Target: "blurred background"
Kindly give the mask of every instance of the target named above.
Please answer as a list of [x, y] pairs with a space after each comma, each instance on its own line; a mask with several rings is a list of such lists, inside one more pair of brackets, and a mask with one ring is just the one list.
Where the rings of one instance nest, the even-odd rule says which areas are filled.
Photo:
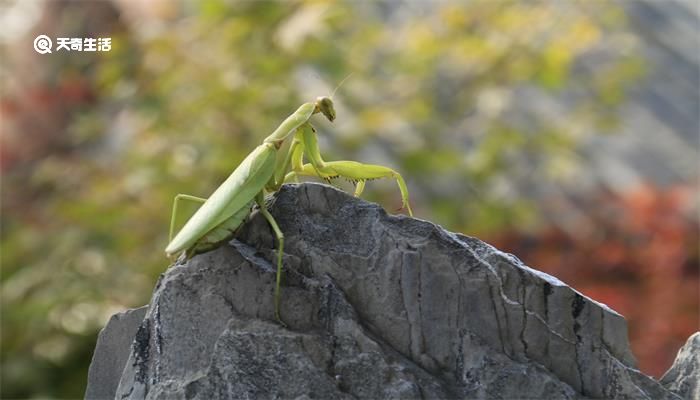
[[[177, 0], [31, 1], [6, 0], [0, 3], [0, 106], [2, 365], [1, 398], [81, 398], [97, 333], [113, 313], [146, 304], [159, 274], [170, 264], [164, 256], [172, 198], [179, 192], [206, 197], [262, 139], [302, 103], [332, 92], [343, 79], [353, 74], [334, 94], [338, 118], [334, 124], [315, 118], [325, 159], [350, 159], [392, 166], [405, 176], [416, 216], [490, 242], [622, 313], [629, 322], [631, 344], [642, 371], [658, 378], [668, 368], [681, 345], [699, 326], [699, 120], [700, 116], [699, 5], [692, 0], [580, 1], [519, 2], [493, 1], [370, 2]], [[112, 51], [35, 53], [32, 42], [39, 33], [55, 37], [112, 37]], [[395, 182], [372, 181], [363, 196], [393, 211], [401, 205]]]

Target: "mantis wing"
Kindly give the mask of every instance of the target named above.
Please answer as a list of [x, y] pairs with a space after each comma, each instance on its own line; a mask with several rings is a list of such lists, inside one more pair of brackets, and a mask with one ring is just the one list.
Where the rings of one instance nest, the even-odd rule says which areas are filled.
[[276, 149], [273, 143], [264, 143], [251, 152], [224, 182], [216, 190], [186, 223], [167, 247], [165, 251], [168, 256], [190, 248], [201, 238], [224, 221], [248, 206], [255, 197], [263, 188], [275, 171]]

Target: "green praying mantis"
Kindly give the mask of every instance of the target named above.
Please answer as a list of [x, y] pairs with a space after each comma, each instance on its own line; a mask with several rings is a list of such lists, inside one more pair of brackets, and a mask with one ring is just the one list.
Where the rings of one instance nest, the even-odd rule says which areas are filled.
[[[328, 181], [338, 177], [343, 177], [356, 183], [355, 196], [360, 196], [367, 180], [382, 178], [394, 178], [398, 184], [402, 199], [402, 207], [412, 216], [405, 181], [399, 173], [387, 167], [350, 161], [324, 161], [320, 153], [315, 129], [309, 121], [313, 115], [320, 113], [333, 123], [336, 115], [333, 103], [330, 97], [323, 96], [302, 105], [256, 148], [251, 152], [231, 174], [207, 199], [181, 194], [175, 196], [172, 211], [169, 234], [169, 243], [165, 251], [168, 258], [184, 252], [186, 258], [212, 249], [232, 237], [251, 213], [256, 202], [260, 212], [269, 223], [278, 242], [276, 285], [274, 295], [275, 318], [281, 322], [279, 307], [284, 235], [265, 205], [265, 195], [276, 192], [283, 184], [300, 176], [314, 176]], [[179, 200], [186, 200], [202, 204], [173, 239], [173, 233]], [[286, 139], [293, 137], [287, 153], [283, 158], [277, 156]], [[305, 155], [309, 163], [303, 162]]]

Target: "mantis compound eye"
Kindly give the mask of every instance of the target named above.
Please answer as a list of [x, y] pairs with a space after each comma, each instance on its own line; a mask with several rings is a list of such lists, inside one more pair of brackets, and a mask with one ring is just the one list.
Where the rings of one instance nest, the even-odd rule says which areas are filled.
[[316, 101], [316, 109], [324, 115], [329, 121], [333, 122], [336, 117], [336, 115], [333, 104], [332, 100], [328, 97], [318, 97]]

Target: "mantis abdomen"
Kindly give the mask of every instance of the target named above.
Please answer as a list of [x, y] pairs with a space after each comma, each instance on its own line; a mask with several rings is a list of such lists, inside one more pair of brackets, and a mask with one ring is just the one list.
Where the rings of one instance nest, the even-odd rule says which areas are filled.
[[[200, 239], [207, 237], [211, 238], [216, 236], [214, 231], [223, 223], [243, 212], [256, 196], [263, 188], [274, 172], [276, 153], [276, 146], [271, 143], [263, 143], [247, 156], [243, 161], [195, 213], [173, 239], [166, 249], [166, 254], [170, 255], [193, 248]], [[233, 227], [227, 224], [226, 229], [237, 229]]]

